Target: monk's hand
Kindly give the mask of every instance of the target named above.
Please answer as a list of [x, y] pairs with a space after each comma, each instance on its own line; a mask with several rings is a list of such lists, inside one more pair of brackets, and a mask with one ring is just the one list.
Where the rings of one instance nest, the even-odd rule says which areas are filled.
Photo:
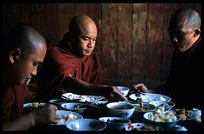
[[124, 96], [123, 96], [118, 87], [114, 86], [109, 86], [111, 87], [107, 87], [109, 91], [108, 92], [107, 97], [108, 95], [108, 100], [124, 101], [125, 101], [128, 99]]
[[55, 123], [55, 124], [58, 123], [59, 114], [58, 116], [56, 113], [57, 108], [58, 110], [57, 106], [50, 104], [48, 104], [44, 106], [33, 111], [35, 119], [35, 122], [40, 123], [44, 123], [48, 124]]
[[137, 84], [132, 86], [139, 92], [142, 92], [147, 93], [148, 92], [148, 88], [142, 83]]

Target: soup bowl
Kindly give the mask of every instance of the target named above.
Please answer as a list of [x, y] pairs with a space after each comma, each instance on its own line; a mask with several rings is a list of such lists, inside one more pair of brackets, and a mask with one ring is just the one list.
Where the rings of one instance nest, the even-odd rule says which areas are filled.
[[111, 116], [113, 116], [125, 118], [130, 118], [132, 115], [134, 111], [135, 107], [135, 106], [127, 102], [111, 102], [106, 105], [108, 114]]

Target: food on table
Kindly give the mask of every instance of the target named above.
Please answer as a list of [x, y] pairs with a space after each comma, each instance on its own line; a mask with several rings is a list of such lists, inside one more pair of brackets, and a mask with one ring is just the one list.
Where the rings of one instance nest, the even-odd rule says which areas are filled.
[[130, 122], [128, 125], [129, 128], [134, 129], [134, 127]]
[[157, 126], [155, 128], [151, 126], [147, 125], [142, 125], [141, 123], [141, 126], [138, 122], [136, 129], [130, 122], [128, 125], [128, 128], [131, 128], [131, 131], [161, 131], [161, 128]]
[[194, 117], [194, 112], [191, 110], [187, 110], [184, 108], [180, 108], [182, 109], [175, 109], [174, 112], [175, 113], [181, 117], [181, 120], [184, 120], [189, 119]]
[[196, 121], [199, 122], [201, 122], [201, 116], [200, 114], [197, 118], [196, 116]]
[[65, 125], [67, 121], [75, 120], [77, 117], [76, 115], [72, 114], [65, 114], [67, 115], [62, 115], [59, 117], [57, 125]]
[[73, 110], [83, 108], [85, 107], [80, 105], [81, 104], [77, 104], [75, 105], [70, 109], [75, 109]]
[[135, 110], [140, 111], [145, 111], [154, 110], [156, 108], [154, 106], [150, 104], [146, 104], [140, 105], [136, 104], [135, 106]]
[[39, 103], [40, 104], [34, 103], [29, 104], [28, 106], [24, 107], [25, 109], [30, 111], [38, 108], [43, 106], [43, 104]]
[[111, 119], [113, 120], [107, 119], [107, 123], [128, 123], [129, 121], [128, 120], [120, 119]]
[[191, 110], [186, 110], [186, 114], [187, 118], [189, 117], [190, 118], [194, 117], [194, 112]]
[[175, 115], [173, 111], [171, 111], [165, 112], [165, 111], [164, 107], [160, 107], [160, 108], [153, 112], [149, 113], [148, 118], [149, 120], [157, 122], [173, 122], [177, 120], [177, 116]]
[[106, 99], [102, 96], [98, 96], [86, 95], [81, 95], [70, 93], [65, 93], [64, 95], [63, 93], [61, 97], [64, 99], [69, 100], [78, 100], [80, 102], [91, 102], [103, 100]]
[[164, 103], [158, 106], [159, 107], [170, 107], [172, 106], [167, 103]]
[[140, 105], [142, 109], [143, 107], [143, 102], [142, 98], [138, 99], [140, 100]]
[[133, 131], [155, 131], [155, 129], [151, 126], [144, 126], [140, 128], [135, 128], [131, 130]]

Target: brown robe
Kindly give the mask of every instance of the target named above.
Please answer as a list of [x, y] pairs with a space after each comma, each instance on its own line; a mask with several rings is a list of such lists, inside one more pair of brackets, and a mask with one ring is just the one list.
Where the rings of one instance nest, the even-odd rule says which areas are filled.
[[166, 83], [162, 88], [165, 89], [169, 90], [173, 102], [175, 102], [176, 106], [181, 108], [181, 107], [190, 109], [194, 107], [200, 108], [201, 106], [201, 36], [192, 46], [190, 49], [185, 52], [179, 52], [176, 48], [173, 54], [171, 70], [170, 71], [168, 79]]
[[94, 52], [89, 56], [87, 56], [79, 57], [73, 54], [74, 52], [70, 43], [66, 37], [64, 35], [64, 40], [60, 41], [59, 45], [53, 45], [49, 47], [46, 56], [44, 60], [39, 74], [38, 83], [38, 89], [37, 94], [34, 100], [47, 100], [53, 98], [58, 98], [61, 94], [67, 92], [62, 88], [62, 83], [66, 77], [70, 74], [74, 77], [82, 80], [86, 82], [99, 85], [102, 84], [101, 67], [99, 60], [95, 52]]
[[26, 82], [22, 85], [10, 85], [6, 87], [4, 87], [3, 92], [3, 121], [9, 121], [17, 118], [23, 114], [23, 105], [24, 101], [28, 96], [29, 98], [29, 90], [27, 85]]

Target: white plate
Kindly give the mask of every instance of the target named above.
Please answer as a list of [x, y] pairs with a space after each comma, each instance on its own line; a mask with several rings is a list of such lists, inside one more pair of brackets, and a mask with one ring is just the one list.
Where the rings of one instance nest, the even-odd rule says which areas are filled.
[[[142, 128], [144, 126], [152, 126], [154, 129], [156, 126], [143, 123], [131, 123], [135, 130], [135, 128]], [[130, 125], [125, 126], [125, 130], [128, 131], [132, 131], [132, 127], [131, 129], [129, 126]], [[159, 131], [163, 131], [163, 128], [162, 128], [158, 126], [159, 130]]]
[[[57, 109], [56, 114], [60, 116], [60, 119], [58, 119], [58, 124], [50, 124], [53, 125], [58, 125], [58, 126], [62, 125], [66, 125], [67, 122], [77, 119], [83, 119], [83, 116], [82, 115], [78, 113], [65, 110], [58, 110]], [[68, 116], [67, 115], [74, 117], [72, 118], [70, 118], [66, 119], [64, 118]]]
[[[167, 102], [171, 101], [171, 98], [165, 95], [160, 94], [148, 93], [143, 93], [145, 94], [140, 97], [143, 99], [143, 102], [160, 101], [160, 100], [163, 101], [169, 101]], [[132, 94], [128, 97], [132, 99], [132, 100], [136, 100], [138, 97], [137, 98], [135, 94]]]
[[61, 98], [62, 96], [63, 99], [76, 101], [83, 102], [90, 102], [99, 101], [105, 98], [103, 96], [99, 96], [87, 95], [81, 95], [70, 93], [65, 93], [66, 94], [62, 94]]

